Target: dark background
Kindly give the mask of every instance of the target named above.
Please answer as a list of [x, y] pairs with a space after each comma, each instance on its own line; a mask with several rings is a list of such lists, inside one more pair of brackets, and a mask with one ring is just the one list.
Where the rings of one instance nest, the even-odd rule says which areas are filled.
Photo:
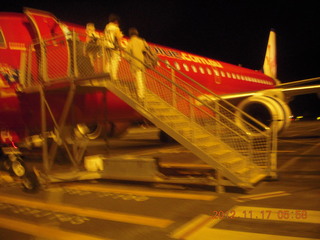
[[[107, 22], [110, 13], [117, 13], [121, 19], [120, 26], [126, 36], [130, 27], [137, 27], [142, 37], [151, 42], [234, 64], [253, 69], [261, 69], [263, 63], [266, 46], [270, 29], [274, 28], [277, 33], [278, 63], [278, 77], [282, 82], [286, 82], [316, 77], [320, 77], [320, 25], [319, 17], [320, 13], [319, 2], [307, 0], [301, 1], [293, 1], [283, 0], [273, 1], [257, 0], [253, 1], [237, 0], [217, 0], [205, 1], [197, 0], [187, 1], [151, 0], [147, 1], [95, 0], [46, 1], [32, 0], [8, 0], [0, 5], [0, 11], [7, 11], [22, 12], [24, 7], [29, 7], [49, 11], [61, 20], [78, 24], [84, 25], [88, 22], [94, 22], [98, 29], [103, 30]], [[319, 97], [315, 94], [299, 101], [307, 101], [314, 105], [314, 111], [320, 111]]]

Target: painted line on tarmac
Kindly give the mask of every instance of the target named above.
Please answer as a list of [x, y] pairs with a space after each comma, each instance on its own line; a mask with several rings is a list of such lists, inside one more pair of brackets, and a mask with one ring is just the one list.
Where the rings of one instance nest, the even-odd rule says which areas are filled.
[[80, 240], [110, 240], [109, 238], [105, 238], [73, 232], [62, 230], [58, 228], [54, 227], [47, 226], [39, 224], [33, 224], [29, 222], [19, 220], [7, 217], [7, 216], [0, 215], [0, 228], [8, 229], [14, 231], [30, 235], [47, 239], [62, 240], [69, 240], [73, 239]]
[[179, 228], [170, 234], [170, 237], [176, 239], [189, 239], [189, 235], [190, 236], [199, 231], [202, 229], [214, 226], [215, 225], [221, 221], [220, 219], [213, 219], [212, 216], [201, 214], [196, 217]]
[[258, 200], [270, 198], [277, 197], [292, 195], [290, 193], [283, 191], [278, 191], [274, 192], [264, 193], [252, 195], [248, 195], [235, 198], [233, 199], [239, 202], [242, 202], [254, 200]]
[[104, 220], [120, 222], [149, 226], [163, 228], [167, 227], [173, 223], [173, 221], [168, 219], [150, 217], [139, 215], [126, 213], [122, 213], [113, 211], [107, 211], [98, 209], [88, 208], [80, 206], [76, 206], [64, 204], [61, 204], [42, 202], [34, 199], [20, 198], [7, 195], [0, 195], [0, 202], [10, 204], [23, 206], [27, 206], [32, 208], [39, 209], [56, 212], [60, 212], [78, 215], [93, 218]]
[[188, 238], [184, 238], [184, 239], [191, 240], [199, 240], [197, 239], [206, 240], [220, 239], [227, 240], [235, 240], [233, 239], [242, 240], [246, 240], [250, 239], [259, 240], [266, 240], [270, 239], [275, 240], [316, 240], [313, 238], [304, 238], [298, 237], [284, 236], [278, 235], [266, 234], [247, 232], [220, 229], [212, 228], [203, 228]]
[[300, 158], [307, 154], [315, 149], [319, 148], [320, 147], [320, 143], [318, 143], [300, 154], [298, 155], [300, 156], [294, 157], [292, 158], [285, 163], [280, 167], [279, 168], [278, 170], [281, 171], [296, 163]]
[[79, 184], [73, 185], [75, 186], [69, 185], [63, 186], [64, 188], [71, 189], [86, 191], [99, 192], [108, 192], [124, 194], [128, 194], [141, 195], [151, 197], [170, 198], [181, 199], [192, 200], [196, 200], [211, 201], [217, 198], [217, 196], [211, 195], [206, 195], [199, 193], [200, 194], [180, 193], [173, 192], [165, 191], [167, 192], [162, 191], [144, 190], [125, 189], [121, 189], [114, 187], [108, 187], [101, 185]]

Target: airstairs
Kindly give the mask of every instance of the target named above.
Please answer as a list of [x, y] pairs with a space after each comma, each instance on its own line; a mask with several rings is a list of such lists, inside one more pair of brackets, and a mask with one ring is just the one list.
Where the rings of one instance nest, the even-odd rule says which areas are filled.
[[[68, 49], [70, 58], [68, 71], [61, 75], [53, 62], [61, 57], [58, 45], [52, 39], [33, 44], [25, 54], [23, 66], [22, 82], [26, 91], [33, 88], [40, 89], [42, 93], [46, 86], [63, 85], [69, 82], [72, 86], [96, 89], [92, 91], [104, 91], [108, 89], [163, 131], [189, 150], [215, 171], [214, 181], [219, 185], [230, 186], [236, 186], [247, 189], [252, 187], [260, 180], [275, 174], [275, 165], [276, 137], [275, 132], [244, 113], [195, 81], [179, 71], [179, 62], [175, 59], [171, 62], [159, 60], [158, 65], [152, 69], [146, 69], [145, 74], [144, 99], [138, 97], [136, 80], [130, 69], [130, 62], [134, 58], [124, 51], [118, 56], [120, 61], [117, 71], [110, 73], [113, 69], [108, 67], [107, 50], [99, 45], [90, 52], [86, 51], [87, 45], [80, 41], [83, 37], [74, 35], [72, 47]], [[214, 74], [217, 70], [215, 66], [208, 66], [213, 78], [217, 78]], [[65, 108], [71, 108], [71, 103]], [[35, 47], [38, 43], [42, 47]], [[57, 128], [62, 130], [62, 125]], [[40, 52], [33, 50], [38, 48]], [[248, 123], [243, 119], [249, 119]], [[41, 59], [37, 63], [36, 59]]]

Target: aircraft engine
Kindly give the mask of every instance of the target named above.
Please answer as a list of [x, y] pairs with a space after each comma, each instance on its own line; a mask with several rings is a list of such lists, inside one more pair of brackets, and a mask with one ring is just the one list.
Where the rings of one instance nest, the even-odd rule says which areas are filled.
[[100, 124], [94, 124], [88, 125], [83, 123], [81, 124], [77, 124], [75, 128], [74, 127], [74, 132], [77, 137], [82, 138], [80, 137], [85, 137], [91, 140], [97, 139], [98, 137], [102, 135], [103, 130], [103, 126]]
[[108, 137], [118, 137], [123, 134], [124, 134], [130, 124], [129, 122], [108, 122], [106, 123], [87, 124], [81, 123], [83, 124], [77, 124], [75, 129], [74, 130], [76, 136], [79, 137], [86, 137], [91, 140], [98, 139], [96, 138], [103, 137], [101, 138]]
[[[291, 113], [289, 106], [281, 99], [274, 96], [260, 95], [256, 95], [245, 99], [239, 103], [238, 107], [243, 111], [264, 124], [265, 125], [270, 128], [276, 123], [276, 127], [279, 134], [285, 130], [289, 126]], [[241, 112], [237, 112], [238, 119], [237, 124], [243, 127], [245, 127], [241, 119], [244, 119], [261, 130], [263, 130], [261, 126], [260, 126], [252, 120], [245, 116]]]

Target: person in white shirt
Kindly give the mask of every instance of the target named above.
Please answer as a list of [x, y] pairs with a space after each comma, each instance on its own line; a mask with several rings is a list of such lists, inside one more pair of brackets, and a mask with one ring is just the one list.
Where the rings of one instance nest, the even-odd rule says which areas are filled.
[[121, 42], [123, 35], [119, 27], [119, 18], [116, 14], [111, 14], [109, 17], [109, 22], [106, 26], [104, 31], [105, 39], [104, 44], [106, 48], [108, 58], [107, 61], [107, 72], [109, 72], [112, 80], [113, 80], [117, 79], [117, 75], [118, 67], [120, 59], [120, 50], [122, 49]]
[[129, 36], [130, 38], [127, 45], [126, 50], [128, 56], [126, 57], [128, 60], [130, 64], [130, 68], [136, 80], [136, 82], [137, 94], [140, 100], [144, 100], [146, 88], [145, 83], [145, 75], [144, 56], [144, 52], [145, 52], [147, 47], [147, 43], [141, 38], [139, 36], [138, 30], [135, 28], [130, 28], [129, 31]]

